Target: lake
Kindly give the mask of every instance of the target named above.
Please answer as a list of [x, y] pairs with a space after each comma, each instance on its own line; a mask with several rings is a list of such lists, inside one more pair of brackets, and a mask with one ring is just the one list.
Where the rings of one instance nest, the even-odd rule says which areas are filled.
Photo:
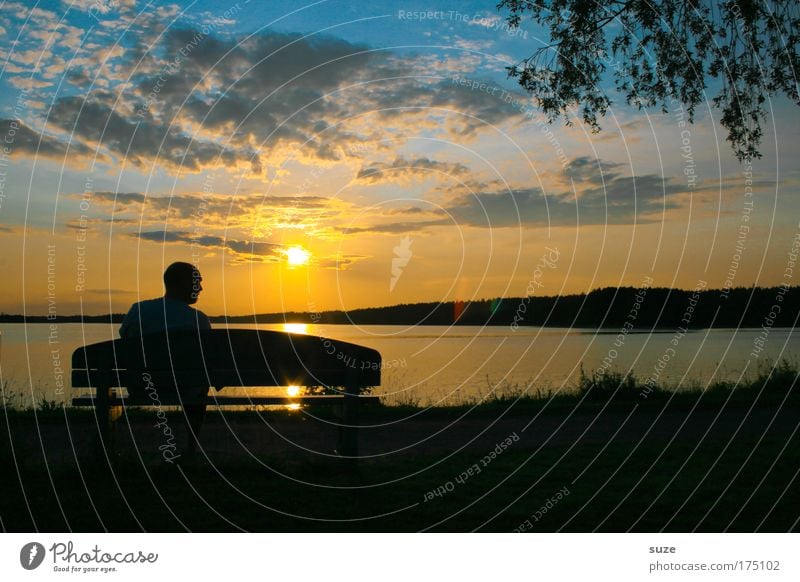
[[[588, 372], [600, 369], [632, 372], [643, 380], [658, 374], [659, 381], [680, 389], [705, 384], [714, 379], [736, 380], [745, 370], [750, 377], [759, 364], [785, 358], [795, 363], [800, 350], [800, 333], [790, 329], [771, 329], [758, 359], [751, 356], [755, 341], [765, 337], [759, 329], [716, 329], [691, 331], [683, 335], [670, 332], [634, 332], [621, 336], [614, 330], [596, 330], [552, 328], [519, 328], [516, 332], [507, 327], [436, 326], [330, 325], [280, 324], [248, 325], [235, 324], [231, 328], [266, 329], [322, 335], [371, 347], [380, 351], [384, 362], [382, 386], [375, 390], [389, 404], [408, 403], [433, 406], [477, 400], [493, 391], [504, 392], [517, 390], [574, 392], [581, 366]], [[119, 325], [66, 323], [37, 324], [0, 324], [0, 373], [10, 392], [22, 393], [24, 399], [43, 398], [68, 402], [71, 352], [80, 345], [116, 338]], [[235, 394], [244, 389], [226, 391]]]

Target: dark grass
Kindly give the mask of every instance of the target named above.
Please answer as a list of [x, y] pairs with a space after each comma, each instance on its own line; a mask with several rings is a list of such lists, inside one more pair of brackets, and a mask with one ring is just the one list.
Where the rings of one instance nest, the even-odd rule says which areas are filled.
[[[202, 461], [180, 468], [162, 464], [142, 467], [131, 454], [115, 459], [113, 471], [101, 465], [83, 466], [84, 489], [77, 467], [53, 467], [51, 485], [33, 458], [19, 463], [30, 512], [6, 456], [0, 513], [8, 531], [141, 531], [417, 531], [430, 528], [435, 531], [512, 531], [528, 520], [532, 531], [786, 531], [797, 528], [800, 488], [794, 471], [799, 443], [796, 435], [787, 441], [779, 436], [756, 439], [746, 435], [731, 442], [710, 441], [694, 452], [694, 443], [676, 443], [656, 463], [665, 443], [651, 442], [608, 448], [601, 454], [600, 445], [582, 446], [562, 460], [563, 450], [509, 451], [451, 491], [425, 502], [426, 493], [446, 484], [481, 459], [481, 454], [460, 454], [434, 467], [435, 458], [409, 458], [394, 462], [365, 462], [355, 471], [335, 462], [294, 463], [282, 458], [271, 463], [272, 468], [291, 477], [282, 477], [262, 467], [240, 463], [210, 467]], [[570, 492], [537, 522], [531, 517], [565, 485]], [[400, 479], [397, 483], [357, 488]], [[375, 517], [404, 508], [408, 508], [386, 517]], [[301, 480], [329, 486], [305, 485]]]
[[[715, 380], [707, 384], [695, 383], [681, 386], [650, 384], [632, 374], [612, 370], [602, 374], [594, 373], [586, 375], [582, 367], [578, 382], [573, 390], [554, 391], [517, 384], [494, 384], [487, 378], [488, 392], [482, 396], [470, 398], [462, 402], [446, 402], [434, 407], [423, 406], [416, 402], [379, 406], [368, 409], [368, 414], [376, 418], [393, 417], [401, 418], [420, 413], [437, 418], [458, 417], [469, 411], [494, 416], [500, 411], [511, 409], [521, 412], [546, 410], [569, 410], [578, 405], [598, 404], [602, 407], [608, 403], [626, 402], [642, 404], [672, 402], [712, 408], [739, 403], [777, 404], [800, 401], [800, 391], [796, 385], [800, 376], [800, 363], [784, 359], [776, 363], [767, 360], [759, 361], [753, 374], [747, 376], [739, 383], [728, 380]], [[9, 387], [9, 382], [4, 382], [0, 402], [0, 411], [6, 414], [30, 414], [35, 410], [41, 415], [54, 414], [58, 417], [62, 416], [64, 407], [63, 403], [47, 399], [41, 389], [33, 407], [26, 403], [23, 395]], [[260, 411], [242, 411], [242, 419], [247, 420], [250, 413], [264, 414]], [[132, 409], [130, 413], [146, 415], [150, 412]], [[270, 414], [281, 414], [281, 411], [269, 411]]]
[[[781, 420], [734, 432], [677, 433], [672, 441], [656, 432], [642, 439], [585, 440], [539, 448], [511, 447], [461, 484], [454, 479], [480, 461], [489, 449], [481, 446], [452, 455], [410, 453], [360, 462], [355, 468], [345, 460], [302, 457], [289, 449], [257, 461], [225, 458], [211, 466], [203, 457], [179, 467], [150, 459], [144, 463], [129, 450], [123, 450], [110, 461], [84, 456], [46, 464], [35, 446], [29, 447], [24, 458], [13, 457], [8, 434], [35, 441], [40, 430], [68, 422], [88, 428], [92, 412], [42, 405], [36, 410], [0, 409], [0, 521], [6, 531], [398, 531], [512, 531], [520, 526], [530, 531], [707, 531], [797, 531], [800, 514], [800, 437], [797, 430], [800, 419], [796, 366], [784, 362], [759, 369], [754, 378], [737, 386], [726, 382], [677, 392], [656, 388], [643, 397], [640, 381], [614, 373], [599, 377], [583, 377], [576, 393], [568, 395], [494, 395], [482, 403], [430, 409], [407, 407], [376, 407], [365, 411], [365, 422], [403, 419], [412, 414], [424, 420], [483, 419], [489, 423], [500, 416], [530, 418], [537, 414], [557, 419], [573, 414], [617, 413], [620, 418], [636, 407], [637, 414], [715, 410], [735, 424], [754, 410]], [[245, 425], [264, 418], [300, 423], [296, 414], [280, 411], [227, 413], [229, 423]], [[570, 492], [544, 513], [536, 513], [566, 486]], [[452, 482], [452, 490], [426, 501], [426, 494]], [[131, 416], [152, 414], [133, 410]], [[168, 416], [178, 423], [177, 412]]]

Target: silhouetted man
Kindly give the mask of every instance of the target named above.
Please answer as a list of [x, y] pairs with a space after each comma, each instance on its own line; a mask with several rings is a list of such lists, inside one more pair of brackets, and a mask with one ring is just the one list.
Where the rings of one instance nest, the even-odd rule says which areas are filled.
[[198, 295], [203, 289], [201, 284], [202, 278], [199, 271], [193, 265], [183, 262], [175, 262], [166, 269], [163, 276], [165, 288], [165, 296], [160, 298], [142, 301], [133, 305], [125, 317], [119, 331], [121, 338], [134, 337], [171, 330], [202, 331], [212, 329], [208, 317], [202, 312], [189, 306], [197, 303]]
[[[123, 321], [119, 331], [121, 338], [128, 338], [169, 331], [203, 331], [212, 329], [209, 320], [203, 312], [189, 306], [197, 303], [198, 295], [203, 289], [201, 284], [202, 278], [198, 269], [189, 263], [175, 262], [166, 269], [163, 276], [165, 291], [164, 297], [138, 302], [132, 306]], [[198, 444], [197, 440], [206, 410], [205, 400], [209, 387], [182, 387], [179, 393], [188, 425], [187, 447], [185, 452], [188, 456], [194, 453]]]

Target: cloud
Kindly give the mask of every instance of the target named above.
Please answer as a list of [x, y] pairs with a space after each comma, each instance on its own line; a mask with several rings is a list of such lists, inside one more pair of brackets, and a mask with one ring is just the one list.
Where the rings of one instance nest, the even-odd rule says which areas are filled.
[[[279, 168], [290, 156], [307, 165], [328, 165], [353, 156], [353, 145], [377, 147], [390, 131], [395, 136], [427, 130], [471, 137], [487, 125], [522, 119], [524, 113], [497, 95], [461, 86], [455, 78], [441, 79], [431, 75], [429, 55], [403, 55], [322, 34], [284, 33], [269, 29], [247, 36], [224, 32], [228, 19], [182, 16], [176, 7], [136, 9], [133, 2], [93, 2], [81, 0], [62, 19], [54, 12], [33, 11], [11, 4], [4, 9], [30, 15], [31, 30], [22, 35], [26, 47], [9, 46], [10, 64], [34, 74], [10, 79], [37, 90], [42, 102], [54, 101], [47, 118], [48, 127], [58, 128], [65, 139], [92, 150], [98, 148], [145, 171], [154, 164], [195, 173], [211, 166], [235, 169], [264, 177], [266, 168]], [[67, 15], [90, 11], [96, 24], [91, 31], [67, 24]], [[81, 89], [81, 95], [46, 96], [60, 75], [67, 84]], [[114, 28], [129, 28], [125, 43], [115, 42]], [[461, 72], [476, 66], [457, 59]]]
[[357, 262], [370, 258], [370, 257], [364, 255], [348, 254], [341, 254], [332, 256], [322, 257], [316, 260], [315, 262], [319, 268], [341, 270], [346, 270]]
[[[88, 225], [113, 223], [116, 230], [126, 232], [127, 236], [151, 242], [194, 245], [199, 248], [226, 252], [234, 262], [274, 262], [284, 257], [285, 246], [271, 240], [282, 240], [286, 230], [299, 231], [311, 239], [341, 239], [342, 233], [337, 226], [356, 206], [352, 203], [333, 198], [307, 195], [297, 196], [283, 196], [258, 194], [232, 195], [205, 193], [184, 193], [171, 196], [146, 195], [140, 192], [97, 191], [90, 193], [92, 209], [111, 217], [91, 218], [80, 223], [70, 222], [65, 226], [74, 229], [85, 229]], [[364, 257], [347, 255], [338, 257], [339, 268], [345, 268]], [[331, 262], [318, 257], [319, 265], [327, 269]], [[72, 199], [84, 199], [84, 194], [72, 193], [67, 196]]]
[[131, 8], [135, 6], [134, 0], [70, 0], [68, 4], [71, 9], [85, 11], [97, 15], [106, 15], [123, 7]]
[[564, 169], [564, 175], [576, 182], [590, 182], [596, 184], [600, 184], [611, 181], [620, 174], [615, 169], [621, 168], [622, 164], [584, 157], [579, 157], [572, 160]]
[[66, 97], [58, 100], [50, 111], [48, 121], [88, 143], [95, 144], [116, 154], [125, 156], [126, 161], [142, 168], [155, 161], [175, 169], [181, 168], [196, 172], [205, 167], [215, 167], [221, 165], [232, 168], [238, 167], [240, 163], [249, 165], [252, 172], [261, 173], [262, 169], [259, 158], [253, 150], [234, 150], [214, 142], [195, 139], [177, 127], [148, 118], [126, 117], [99, 101], [77, 97]]
[[[139, 192], [98, 191], [92, 194], [93, 204], [113, 206], [115, 219], [141, 221], [142, 239], [165, 242], [179, 242], [226, 250], [238, 258], [247, 257], [268, 260], [280, 258], [280, 245], [269, 243], [251, 244], [247, 240], [268, 238], [277, 229], [299, 229], [311, 237], [333, 237], [375, 234], [402, 234], [452, 226], [468, 226], [480, 228], [501, 228], [525, 226], [563, 226], [648, 223], [661, 219], [664, 212], [682, 207], [686, 200], [685, 186], [677, 180], [656, 175], [622, 176], [616, 162], [576, 158], [568, 164], [552, 190], [544, 191], [538, 187], [503, 188], [497, 181], [482, 181], [472, 175], [466, 166], [422, 158], [407, 160], [400, 157], [391, 162], [371, 164], [362, 168], [360, 179], [368, 183], [396, 172], [413, 176], [439, 172], [456, 173], [460, 181], [445, 189], [437, 187], [432, 190], [444, 197], [434, 206], [426, 203], [375, 208], [359, 206], [351, 202], [322, 196], [230, 195], [203, 193], [185, 193], [168, 196], [145, 195]], [[357, 221], [344, 227], [341, 216], [359, 216]], [[202, 228], [205, 237], [190, 236], [198, 228]], [[566, 182], [574, 185], [575, 190], [563, 188]], [[171, 229], [164, 234], [165, 221], [169, 222]], [[471, 184], [469, 189], [463, 187], [462, 182]], [[602, 169], [605, 182], [599, 178]]]
[[487, 14], [480, 17], [474, 17], [470, 20], [466, 21], [468, 25], [477, 26], [481, 26], [486, 28], [495, 29], [500, 28], [504, 22], [500, 16], [492, 14]]
[[119, 289], [104, 289], [98, 288], [96, 289], [85, 289], [85, 293], [96, 295], [108, 296], [129, 295], [134, 295], [138, 292], [129, 290]]
[[564, 169], [563, 176], [572, 180], [576, 191], [566, 190], [546, 193], [539, 187], [488, 190], [497, 187], [497, 183], [471, 180], [474, 191], [468, 192], [461, 186], [450, 187], [450, 197], [441, 210], [427, 211], [415, 206], [385, 211], [386, 216], [399, 215], [405, 218], [416, 216], [445, 215], [445, 218], [419, 220], [381, 221], [340, 229], [345, 234], [383, 233], [390, 234], [414, 232], [451, 225], [491, 228], [649, 223], [660, 219], [664, 211], [681, 208], [686, 187], [673, 179], [651, 174], [636, 176], [623, 176], [616, 170], [622, 165], [612, 162], [577, 157]]
[[437, 220], [397, 222], [391, 223], [377, 224], [366, 226], [347, 227], [340, 229], [342, 233], [347, 235], [360, 234], [399, 234], [418, 232], [432, 227], [441, 226], [454, 225], [453, 221], [449, 219], [439, 219]]
[[[287, 246], [273, 243], [238, 240], [211, 235], [203, 235], [186, 231], [176, 231], [156, 230], [133, 233], [129, 233], [131, 237], [146, 241], [157, 243], [184, 244], [232, 254], [235, 262], [241, 263], [264, 262], [279, 262], [285, 258]], [[361, 260], [369, 258], [363, 255], [347, 254], [320, 257], [312, 260], [319, 268], [344, 270]]]
[[[159, 195], [147, 195], [137, 192], [94, 191], [90, 195], [95, 202], [114, 205], [121, 210], [133, 210], [140, 212], [138, 205], [145, 204], [152, 209], [172, 209], [181, 217], [198, 216], [202, 211], [202, 215], [222, 216], [243, 212], [256, 206], [271, 208], [283, 207], [302, 208], [323, 208], [329, 205], [330, 199], [323, 197], [313, 196], [232, 195], [204, 193], [184, 193], [167, 196]], [[74, 194], [70, 196], [77, 198], [82, 195]]]
[[365, 183], [374, 184], [388, 182], [403, 183], [415, 177], [429, 178], [433, 177], [439, 179], [452, 176], [463, 176], [470, 173], [470, 169], [460, 163], [440, 162], [424, 157], [408, 160], [400, 156], [390, 163], [374, 162], [367, 166], [361, 168], [357, 173], [356, 180]]
[[340, 159], [342, 147], [354, 141], [354, 134], [336, 126], [336, 120], [350, 115], [331, 97], [332, 93], [364, 76], [371, 63], [381, 59], [380, 53], [370, 53], [365, 46], [322, 35], [303, 36], [269, 31], [247, 38], [235, 37], [225, 38], [190, 27], [167, 30], [162, 43], [151, 51], [171, 66], [156, 68], [149, 63], [135, 70], [133, 91], [127, 106], [144, 114], [148, 123], [157, 124], [167, 121], [180, 128], [191, 128], [196, 139], [226, 144], [226, 148], [248, 158], [258, 152], [269, 158], [285, 156], [284, 148], [293, 144], [308, 159], [331, 162]]
[[252, 262], [256, 261], [265, 262], [278, 262], [284, 255], [283, 246], [278, 244], [259, 242], [250, 242], [184, 231], [176, 231], [157, 230], [129, 233], [132, 237], [151, 242], [162, 243], [180, 243], [232, 253], [236, 258]]
[[[421, 83], [417, 78], [398, 80], [387, 86], [383, 85], [363, 91], [360, 100], [363, 106], [373, 108], [383, 123], [389, 125], [411, 125], [423, 122], [431, 123], [432, 117], [445, 120], [448, 133], [453, 137], [463, 138], [476, 135], [481, 130], [491, 131], [491, 126], [522, 120], [527, 111], [515, 106], [514, 102], [527, 102], [527, 98], [510, 91], [505, 91], [493, 82], [465, 77], [456, 73], [448, 78], [434, 82]], [[472, 89], [473, 84], [485, 90]]]
[[19, 120], [5, 119], [0, 119], [0, 135], [4, 136], [4, 145], [10, 155], [24, 155], [32, 157], [39, 156], [63, 160], [68, 151], [73, 155], [87, 156], [93, 153], [91, 149], [79, 142], [66, 143], [43, 133], [36, 132]]
[[0, 51], [5, 62], [4, 76], [10, 85], [30, 93], [29, 98], [42, 94], [42, 89], [52, 90], [57, 77], [65, 71], [64, 63], [79, 50], [85, 34], [85, 26], [71, 26], [65, 18], [53, 11], [23, 3], [7, 2], [0, 4], [0, 22], [9, 27], [0, 38]]
[[388, 215], [398, 215], [417, 216], [424, 215], [439, 214], [441, 211], [429, 208], [423, 208], [419, 206], [406, 206], [408, 207], [388, 208], [382, 210], [383, 214]]
[[89, 194], [94, 200], [102, 202], [113, 202], [121, 206], [128, 206], [134, 204], [142, 204], [146, 199], [145, 195], [138, 193], [120, 193], [108, 191], [98, 191]]
[[594, 179], [587, 180], [591, 186], [576, 190], [577, 198], [569, 191], [547, 196], [538, 188], [525, 188], [502, 192], [479, 193], [472, 195], [461, 195], [445, 208], [461, 224], [489, 228], [524, 226], [575, 226], [582, 225], [647, 223], [660, 219], [662, 211], [681, 207], [679, 195], [685, 192], [685, 188], [673, 180], [654, 175], [627, 176], [608, 176], [604, 185], [594, 187]]
[[[116, 74], [130, 73], [133, 89], [122, 94], [115, 105], [100, 91], [92, 91], [86, 98], [64, 97], [57, 100], [50, 114], [50, 121], [86, 141], [127, 157], [140, 168], [153, 161], [193, 171], [218, 164], [228, 167], [249, 164], [253, 173], [262, 173], [260, 151], [269, 158], [277, 148], [284, 157], [286, 145], [298, 146], [305, 158], [328, 162], [340, 159], [342, 147], [360, 139], [345, 129], [336, 127], [335, 121], [348, 114], [328, 94], [364, 76], [372, 61], [386, 60], [378, 53], [369, 53], [365, 47], [326, 35], [307, 37], [270, 31], [247, 38], [224, 38], [202, 29], [177, 26], [166, 31], [160, 42], [151, 47], [128, 48]], [[81, 85], [87, 82], [86, 71], [75, 65], [67, 78]]]
[[[107, 191], [99, 191], [91, 193], [93, 204], [114, 209], [114, 223], [133, 218], [145, 228], [163, 226], [167, 220], [174, 230], [185, 230], [202, 226], [205, 231], [226, 231], [239, 230], [241, 235], [251, 238], [256, 232], [259, 237], [267, 236], [275, 229], [301, 229], [310, 236], [328, 233], [325, 221], [336, 221], [353, 206], [339, 199], [312, 195], [284, 196], [255, 194], [233, 195], [200, 192], [175, 194], [171, 196], [147, 195], [138, 192], [122, 193]], [[69, 196], [74, 199], [79, 199], [84, 195], [75, 193]]]

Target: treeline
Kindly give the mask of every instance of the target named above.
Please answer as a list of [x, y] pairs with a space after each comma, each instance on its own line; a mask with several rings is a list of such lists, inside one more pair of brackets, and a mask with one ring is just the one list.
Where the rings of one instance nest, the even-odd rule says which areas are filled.
[[[725, 292], [718, 290], [695, 291], [664, 288], [643, 288], [624, 287], [597, 289], [587, 294], [541, 297], [532, 297], [406, 304], [384, 307], [315, 313], [293, 312], [236, 316], [214, 316], [210, 318], [213, 323], [277, 323], [292, 322], [334, 324], [433, 325], [471, 325], [609, 328], [633, 327], [642, 329], [663, 328], [667, 329], [721, 327], [795, 327], [800, 311], [800, 287], [735, 288]], [[0, 314], [0, 323], [44, 323], [49, 322], [120, 323], [125, 314], [110, 314], [94, 316], [59, 316], [53, 319], [47, 317]]]
[[120, 313], [97, 315], [83, 315], [45, 316], [12, 314], [0, 313], [0, 323], [121, 323], [126, 314]]
[[544, 297], [524, 297], [486, 300], [406, 304], [387, 307], [313, 313], [260, 314], [242, 317], [214, 318], [218, 321], [233, 323], [281, 323], [285, 321], [328, 324], [443, 325], [549, 326], [555, 327], [620, 328], [627, 322], [637, 328], [653, 328], [762, 327], [792, 327], [796, 325], [800, 308], [800, 287], [734, 288], [724, 293], [720, 290], [691, 291], [665, 288], [638, 289], [631, 287], [597, 289], [587, 294]]

